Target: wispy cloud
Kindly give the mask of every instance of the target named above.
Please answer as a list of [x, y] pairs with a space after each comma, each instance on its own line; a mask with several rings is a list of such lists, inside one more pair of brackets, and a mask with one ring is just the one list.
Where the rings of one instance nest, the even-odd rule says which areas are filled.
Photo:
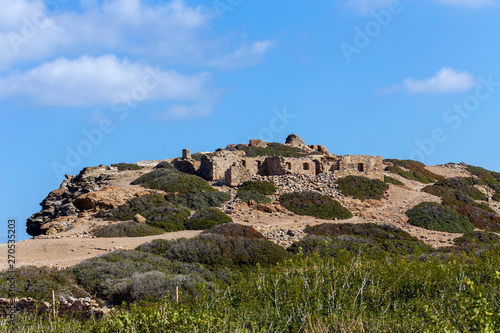
[[476, 7], [485, 7], [498, 5], [498, 0], [439, 0], [441, 3], [455, 6]]
[[472, 74], [466, 71], [458, 71], [451, 68], [443, 68], [436, 73], [433, 77], [421, 80], [416, 80], [413, 78], [408, 78], [401, 84], [396, 84], [388, 88], [379, 90], [378, 93], [392, 93], [397, 91], [403, 89], [410, 94], [440, 94], [461, 92], [465, 92], [473, 88], [478, 85], [478, 82]]
[[71, 107], [84, 107], [110, 105], [118, 99], [124, 99], [126, 95], [137, 94], [141, 101], [173, 101], [195, 103], [203, 100], [215, 93], [210, 86], [211, 76], [205, 72], [192, 75], [185, 75], [173, 70], [165, 70], [150, 67], [146, 64], [138, 62], [131, 62], [125, 59], [119, 59], [113, 55], [104, 55], [96, 58], [85, 56], [72, 60], [61, 58], [52, 62], [46, 63], [20, 74], [14, 74], [0, 79], [0, 99], [18, 97], [31, 101], [35, 104], [52, 106]]
[[[125, 55], [138, 58], [146, 57], [151, 61], [156, 61], [163, 64], [211, 64], [208, 60], [221, 59], [212, 62], [214, 66], [221, 64], [225, 65], [228, 58], [238, 61], [234, 54], [238, 52], [238, 45], [227, 51], [227, 45], [234, 45], [235, 41], [214, 37], [210, 23], [217, 18], [213, 10], [204, 6], [189, 6], [184, 0], [173, 0], [166, 2], [155, 2], [138, 0], [85, 1], [81, 12], [70, 11], [63, 7], [55, 11], [49, 10], [43, 1], [15, 0], [0, 0], [0, 50], [0, 70], [8, 70], [17, 65], [35, 61], [46, 61], [56, 57], [73, 57], [82, 53], [103, 54], [109, 53]], [[241, 61], [247, 63], [257, 63], [262, 54], [255, 52], [256, 59], [250, 59], [250, 53], [245, 57], [241, 57]], [[249, 42], [249, 46], [259, 42]], [[234, 65], [236, 69], [242, 66]]]
[[240, 47], [233, 52], [229, 54], [223, 56], [217, 57], [213, 59], [208, 61], [208, 64], [222, 69], [229, 69], [242, 68], [255, 65], [262, 61], [264, 56], [274, 45], [274, 43], [266, 40], [267, 41], [259, 41], [245, 44]]

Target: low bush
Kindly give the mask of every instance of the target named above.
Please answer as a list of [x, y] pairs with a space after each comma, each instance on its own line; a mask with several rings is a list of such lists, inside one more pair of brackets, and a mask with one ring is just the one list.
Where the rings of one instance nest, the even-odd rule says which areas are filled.
[[155, 207], [161, 207], [169, 205], [163, 196], [159, 195], [152, 195], [146, 195], [131, 199], [125, 204], [112, 211], [113, 219], [123, 221], [132, 220], [136, 214], [140, 214], [145, 217], [144, 213], [150, 210]]
[[[304, 254], [310, 254], [316, 251], [322, 253], [326, 253], [330, 255], [336, 256], [341, 249], [356, 253], [360, 251], [366, 253], [407, 254], [419, 254], [432, 252], [433, 248], [402, 230], [388, 225], [378, 225], [370, 223], [356, 224], [347, 223], [337, 224], [325, 223], [320, 225], [306, 227], [304, 231], [312, 236], [306, 240], [293, 244], [289, 250], [295, 253], [299, 247], [303, 247]], [[325, 240], [327, 244], [325, 248]]]
[[392, 177], [386, 176], [384, 176], [384, 180], [386, 183], [395, 185], [404, 186], [404, 183], [400, 181], [399, 180]]
[[239, 191], [253, 191], [261, 193], [265, 195], [272, 195], [276, 192], [277, 188], [273, 183], [266, 181], [246, 181], [239, 187]]
[[496, 214], [481, 208], [469, 205], [464, 205], [457, 208], [458, 212], [469, 219], [472, 224], [476, 227], [487, 231], [500, 232], [500, 216]]
[[467, 170], [472, 174], [476, 176], [482, 180], [491, 187], [495, 189], [497, 189], [500, 185], [500, 173], [488, 170], [481, 167], [471, 166], [467, 166]]
[[343, 195], [352, 197], [363, 201], [367, 199], [374, 199], [381, 200], [385, 192], [389, 189], [389, 185], [377, 179], [369, 179], [365, 177], [359, 176], [348, 176], [337, 180], [338, 188]]
[[170, 162], [166, 161], [163, 161], [159, 163], [153, 168], [158, 169], [169, 169], [173, 170], [174, 168], [174, 167]]
[[492, 197], [493, 200], [499, 202], [500, 202], [500, 190], [497, 190]]
[[142, 167], [136, 164], [124, 163], [119, 163], [115, 164], [111, 164], [111, 166], [116, 167], [117, 167], [119, 171], [130, 170], [141, 170], [142, 168]]
[[385, 168], [385, 170], [391, 173], [397, 174], [407, 179], [408, 179], [420, 182], [425, 184], [434, 183], [435, 179], [432, 178], [425, 175], [420, 172], [416, 171], [411, 171], [413, 170], [407, 171], [403, 170], [401, 167], [397, 166], [389, 166]]
[[199, 263], [212, 266], [245, 267], [252, 266], [258, 263], [263, 266], [270, 266], [291, 257], [284, 248], [264, 239], [254, 238], [234, 237], [211, 233], [207, 233], [191, 239], [165, 240], [155, 240], [151, 242], [143, 244], [137, 248], [137, 250], [151, 253], [162, 256], [171, 260], [176, 260], [188, 263]]
[[457, 238], [453, 241], [456, 247], [462, 251], [469, 253], [473, 251], [483, 250], [489, 250], [493, 247], [500, 246], [500, 236], [492, 233], [477, 231], [472, 231], [474, 232], [469, 232]]
[[212, 187], [208, 182], [200, 177], [180, 172], [179, 171], [167, 168], [161, 168], [141, 176], [132, 182], [133, 185], [141, 185], [147, 188], [162, 190], [166, 192], [216, 192], [217, 190]]
[[259, 192], [255, 191], [246, 191], [238, 190], [236, 198], [237, 198], [244, 202], [248, 202], [252, 200], [256, 202], [256, 203], [267, 204], [271, 203], [271, 199], [267, 196]]
[[466, 233], [475, 229], [473, 224], [471, 224], [467, 218], [461, 215], [455, 210], [450, 207], [444, 206], [438, 203], [432, 202], [423, 202], [406, 212], [406, 214], [409, 218], [409, 224], [431, 230], [454, 233]]
[[296, 192], [283, 194], [280, 198], [280, 204], [289, 210], [299, 215], [307, 215], [324, 219], [348, 219], [352, 217], [352, 213], [348, 209], [344, 207], [337, 201], [327, 196], [312, 192], [304, 191], [306, 192]]
[[188, 220], [191, 214], [190, 211], [182, 207], [171, 205], [160, 207], [152, 207], [149, 211], [145, 212], [143, 216], [147, 218], [147, 224], [154, 227], [162, 229], [166, 231], [179, 231], [185, 229], [185, 224]]
[[[178, 275], [190, 275], [191, 280], [196, 280], [202, 283], [219, 281], [216, 275], [197, 263], [172, 262], [164, 257], [145, 252], [132, 250], [118, 250], [98, 257], [89, 259], [68, 269], [67, 272], [72, 275], [77, 283], [87, 291], [113, 304], [120, 304], [124, 301], [129, 302], [150, 298], [155, 299], [159, 297], [161, 292], [165, 294], [164, 286], [168, 286], [170, 280]], [[150, 286], [157, 286], [149, 290], [140, 284], [148, 281]], [[196, 285], [193, 290], [182, 289], [192, 294], [196, 292]], [[160, 274], [165, 275], [165, 285], [161, 282]], [[178, 285], [183, 289], [187, 285]]]
[[267, 148], [259, 147], [251, 147], [247, 145], [241, 144], [236, 145], [236, 149], [245, 151], [247, 157], [270, 156], [296, 157], [306, 157], [309, 153], [299, 148], [289, 146], [284, 144], [278, 143], [267, 143]]
[[136, 214], [140, 214], [147, 219], [147, 225], [167, 231], [175, 231], [184, 230], [185, 228], [184, 224], [190, 217], [190, 211], [182, 207], [171, 204], [161, 195], [145, 195], [140, 197], [131, 199], [128, 202], [112, 212], [113, 219], [125, 221], [133, 219]]
[[12, 281], [15, 285], [15, 297], [20, 298], [27, 297], [31, 297], [39, 301], [47, 301], [51, 302], [51, 294], [53, 289], [58, 296], [67, 296], [72, 295], [75, 297], [83, 297], [87, 296], [83, 290], [77, 286], [73, 277], [65, 271], [55, 268], [27, 266], [23, 266], [12, 270], [5, 270], [0, 272], [0, 297], [9, 298], [12, 293], [10, 288]]
[[391, 162], [394, 166], [399, 167], [403, 167], [411, 171], [409, 174], [404, 171], [400, 168], [391, 170], [403, 171], [403, 174], [401, 174], [403, 177], [415, 180], [424, 183], [432, 183], [438, 180], [443, 180], [445, 177], [436, 174], [426, 169], [426, 165], [418, 161], [410, 160], [386, 159], [385, 162]]
[[122, 237], [141, 237], [153, 235], [158, 235], [163, 234], [165, 230], [153, 227], [145, 224], [133, 222], [121, 222], [123, 223], [112, 224], [101, 226], [93, 229], [91, 232], [94, 236], [99, 238]]
[[183, 206], [188, 208], [192, 210], [199, 210], [210, 207], [219, 207], [225, 202], [231, 199], [231, 195], [227, 193], [218, 191], [216, 192], [191, 192], [177, 193], [179, 194], [172, 193], [166, 196], [166, 199], [173, 204]]
[[218, 234], [226, 236], [236, 237], [253, 238], [266, 238], [262, 234], [250, 226], [246, 226], [236, 223], [225, 223], [227, 224], [218, 225], [203, 231], [202, 234]]
[[196, 211], [190, 219], [190, 220], [185, 222], [186, 229], [191, 230], [202, 230], [210, 228], [217, 225], [233, 222], [231, 218], [223, 212], [215, 208], [207, 208], [202, 210]]

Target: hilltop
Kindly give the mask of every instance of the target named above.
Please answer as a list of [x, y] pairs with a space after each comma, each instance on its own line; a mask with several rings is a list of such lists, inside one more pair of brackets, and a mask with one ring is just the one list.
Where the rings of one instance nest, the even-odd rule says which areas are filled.
[[[67, 175], [59, 188], [51, 192], [41, 204], [42, 210], [27, 219], [27, 232], [35, 238], [19, 243], [20, 264], [69, 266], [91, 257], [121, 248], [131, 249], [153, 238], [165, 238], [194, 237], [200, 233], [196, 230], [187, 230], [183, 223], [164, 228], [171, 220], [171, 213], [166, 212], [161, 224], [154, 222], [154, 216], [137, 208], [133, 215], [116, 218], [115, 212], [140, 198], [163, 197], [168, 198], [158, 206], [180, 207], [176, 214], [184, 214], [186, 222], [194, 212], [211, 207], [219, 210], [236, 223], [253, 227], [276, 244], [287, 247], [305, 237], [304, 228], [328, 222], [339, 223], [370, 223], [394, 226], [436, 248], [453, 245], [453, 240], [462, 234], [409, 222], [408, 211], [422, 203], [436, 203], [437, 209], [452, 206], [479, 230], [500, 231], [500, 205], [498, 201], [498, 174], [462, 163], [431, 166], [412, 161], [384, 160], [380, 157], [357, 155], [337, 156], [321, 145], [306, 145], [298, 135], [290, 135], [284, 144], [252, 140], [247, 144], [232, 144], [212, 152], [191, 153], [185, 148], [182, 157], [153, 161], [141, 161], [134, 164], [121, 163], [109, 166], [86, 167], [76, 176]], [[280, 198], [287, 193], [307, 191], [330, 197], [351, 213], [352, 217], [345, 219], [305, 215], [288, 209], [280, 203]], [[374, 180], [385, 180], [381, 197], [364, 198], [350, 194], [347, 187], [356, 188], [363, 185], [352, 178], [342, 192], [338, 181], [347, 177]], [[277, 189], [268, 196], [239, 190], [239, 185], [249, 180], [271, 182]], [[103, 227], [116, 229], [125, 224], [134, 230], [122, 231], [108, 236], [138, 236], [130, 237], [96, 238], [96, 230]], [[136, 181], [155, 173], [169, 174], [157, 183]], [[475, 190], [473, 198], [458, 192]], [[450, 200], [449, 194], [444, 196], [443, 188], [459, 199]], [[459, 183], [462, 178], [472, 183]], [[235, 170], [239, 173], [238, 179], [234, 178]]]

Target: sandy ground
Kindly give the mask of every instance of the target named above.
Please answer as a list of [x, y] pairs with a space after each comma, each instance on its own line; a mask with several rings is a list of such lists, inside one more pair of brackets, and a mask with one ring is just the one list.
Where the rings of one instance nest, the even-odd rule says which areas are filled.
[[[385, 198], [380, 201], [373, 200], [361, 201], [343, 197], [336, 198], [356, 216], [348, 220], [336, 221], [323, 220], [311, 217], [296, 215], [292, 213], [266, 213], [246, 208], [238, 209], [231, 214], [234, 222], [252, 226], [266, 235], [270, 239], [283, 246], [287, 246], [304, 236], [303, 230], [305, 226], [323, 223], [364, 223], [389, 224], [400, 228], [434, 247], [448, 246], [452, 244], [453, 239], [461, 235], [432, 231], [408, 225], [405, 211], [424, 201], [440, 202], [439, 198], [421, 191], [425, 185], [393, 174], [387, 174], [404, 182], [404, 186], [391, 186]], [[58, 234], [56, 239], [31, 239], [18, 242], [16, 248], [16, 268], [25, 265], [68, 267], [90, 258], [118, 249], [133, 249], [143, 243], [156, 239], [175, 239], [184, 237], [189, 238], [197, 236], [200, 231], [183, 231], [154, 236], [131, 238], [90, 238], [80, 234], [85, 230], [90, 230], [93, 226], [110, 223], [99, 219], [85, 218], [74, 224], [74, 228], [66, 232]], [[431, 166], [427, 168], [436, 173], [447, 177], [462, 176], [471, 176], [463, 170], [449, 168], [442, 166]], [[0, 270], [7, 269], [7, 244], [0, 244]], [[130, 181], [138, 176], [139, 172], [125, 178], [112, 181], [110, 185], [126, 187], [130, 186]], [[500, 203], [487, 203], [494, 209], [500, 214]]]

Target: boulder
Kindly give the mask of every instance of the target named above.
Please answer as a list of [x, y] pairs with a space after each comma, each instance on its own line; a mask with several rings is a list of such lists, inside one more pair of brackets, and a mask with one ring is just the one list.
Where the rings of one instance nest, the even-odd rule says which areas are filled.
[[267, 143], [260, 139], [253, 139], [249, 141], [249, 146], [252, 147], [258, 147], [265, 148], [267, 147]]
[[330, 155], [330, 153], [328, 149], [324, 146], [322, 145], [309, 145], [309, 149], [310, 148], [316, 151], [317, 151], [322, 154], [326, 155]]
[[305, 143], [298, 135], [294, 134], [290, 134], [286, 139], [285, 143], [288, 144], [293, 147], [302, 148], [308, 148], [308, 147]]
[[146, 218], [139, 214], [136, 214], [134, 217], [133, 221], [139, 223], [144, 223], [148, 220]]
[[272, 205], [260, 204], [259, 203], [256, 207], [257, 210], [267, 213], [273, 213], [277, 212], [276, 208]]

